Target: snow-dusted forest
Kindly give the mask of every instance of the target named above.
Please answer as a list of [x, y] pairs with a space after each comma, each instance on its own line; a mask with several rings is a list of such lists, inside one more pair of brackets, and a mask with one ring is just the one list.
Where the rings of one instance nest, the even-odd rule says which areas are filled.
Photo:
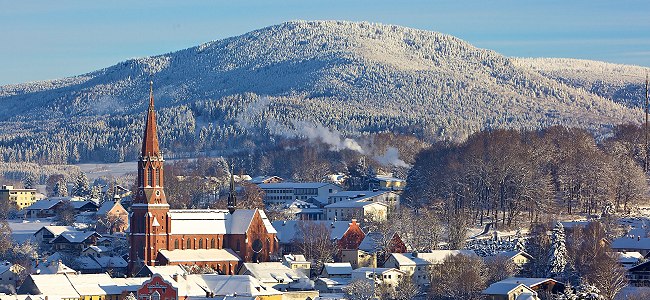
[[489, 50], [480, 49], [450, 35], [389, 25], [333, 21], [295, 21], [261, 29], [242, 35], [159, 56], [129, 60], [107, 68], [72, 78], [0, 87], [0, 100], [5, 108], [0, 113], [0, 154], [5, 161], [29, 161], [47, 163], [71, 163], [83, 161], [122, 161], [136, 159], [147, 99], [149, 81], [154, 80], [154, 93], [160, 114], [159, 123], [161, 142], [168, 156], [210, 151], [228, 151], [274, 144], [278, 137], [308, 137], [303, 128], [327, 128], [347, 137], [382, 132], [413, 134], [424, 141], [446, 140], [461, 141], [481, 129], [506, 128], [538, 129], [554, 125], [563, 125], [600, 130], [609, 128], [612, 123], [640, 122], [639, 97], [640, 81], [620, 81], [620, 76], [594, 77], [581, 75], [589, 70], [607, 68], [619, 70], [615, 74], [639, 73], [641, 68], [580, 61], [511, 59]]

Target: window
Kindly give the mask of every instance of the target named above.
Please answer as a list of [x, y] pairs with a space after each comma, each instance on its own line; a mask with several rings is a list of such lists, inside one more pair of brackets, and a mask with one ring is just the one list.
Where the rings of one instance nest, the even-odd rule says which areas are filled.
[[189, 239], [188, 238], [187, 243], [186, 249], [191, 249], [191, 240]]
[[203, 239], [199, 239], [199, 249], [202, 249], [203, 247]]
[[147, 183], [148, 181], [147, 185], [152, 187], [153, 183], [152, 168], [148, 168], [147, 171]]
[[179, 242], [177, 238], [174, 242], [174, 249], [179, 249]]
[[211, 239], [210, 248], [216, 248], [215, 243], [215, 242], [214, 238]]

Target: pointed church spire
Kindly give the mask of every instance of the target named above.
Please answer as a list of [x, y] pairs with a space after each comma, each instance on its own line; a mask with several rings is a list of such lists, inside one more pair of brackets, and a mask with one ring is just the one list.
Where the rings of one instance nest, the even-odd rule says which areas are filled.
[[157, 134], [157, 129], [155, 112], [154, 108], [153, 85], [153, 80], [150, 83], [150, 96], [149, 107], [145, 127], [144, 137], [141, 156], [143, 157], [152, 156], [160, 156], [160, 152]]
[[236, 194], [234, 180], [234, 169], [231, 165], [230, 187], [229, 195], [228, 198], [227, 207], [231, 215], [236, 209]]

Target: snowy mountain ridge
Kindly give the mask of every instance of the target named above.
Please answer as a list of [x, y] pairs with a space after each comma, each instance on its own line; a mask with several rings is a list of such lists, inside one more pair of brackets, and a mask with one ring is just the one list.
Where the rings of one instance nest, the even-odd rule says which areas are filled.
[[[481, 49], [450, 35], [392, 25], [337, 21], [292, 21], [163, 55], [129, 60], [107, 68], [70, 78], [0, 87], [0, 101], [7, 109], [0, 112], [0, 131], [7, 134], [0, 140], [0, 154], [23, 161], [46, 157], [61, 146], [76, 154], [57, 159], [70, 161], [96, 159], [99, 149], [112, 149], [111, 159], [136, 156], [149, 79], [154, 81], [156, 104], [161, 112], [161, 131], [174, 133], [161, 138], [163, 147], [194, 151], [214, 150], [239, 147], [242, 141], [267, 141], [278, 135], [290, 136], [303, 135], [295, 125], [305, 122], [335, 130], [345, 135], [356, 135], [387, 131], [412, 134], [424, 139], [462, 140], [472, 133], [485, 128], [516, 128], [533, 129], [556, 125], [563, 125], [597, 129], [620, 123], [641, 121], [640, 112], [633, 102], [618, 101], [580, 86], [574, 73], [562, 73], [562, 78], [535, 66], [543, 64], [532, 61], [505, 57], [493, 51]], [[35, 147], [26, 154], [16, 146], [19, 141]], [[64, 145], [47, 145], [53, 138], [66, 136]]]

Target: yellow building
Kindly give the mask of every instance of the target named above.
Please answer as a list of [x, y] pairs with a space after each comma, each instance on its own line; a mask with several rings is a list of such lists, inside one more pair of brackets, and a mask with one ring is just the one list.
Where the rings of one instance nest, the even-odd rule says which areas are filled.
[[23, 209], [31, 205], [38, 200], [37, 197], [37, 193], [36, 189], [17, 189], [12, 186], [8, 185], [3, 185], [0, 191], [0, 201], [7, 201], [12, 203], [19, 209]]

